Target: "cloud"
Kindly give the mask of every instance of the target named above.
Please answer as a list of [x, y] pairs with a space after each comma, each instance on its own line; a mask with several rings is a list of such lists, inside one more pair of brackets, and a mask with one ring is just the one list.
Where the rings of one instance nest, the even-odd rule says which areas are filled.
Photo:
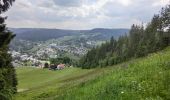
[[37, 27], [52, 28], [57, 28], [78, 29], [87, 29], [99, 27], [110, 28], [130, 28], [130, 27], [133, 23], [136, 24], [146, 23], [149, 22], [152, 17], [155, 13], [158, 13], [161, 8], [167, 4], [169, 0], [17, 0], [13, 6], [6, 14], [9, 17], [7, 21], [7, 25], [10, 27], [34, 27], [39, 28]]
[[51, 8], [55, 6], [54, 1], [52, 0], [42, 0], [40, 1], [38, 0], [36, 4], [38, 7]]
[[159, 1], [161, 0], [157, 0], [151, 5], [154, 6], [164, 6], [168, 4], [169, 3], [170, 5], [170, 0], [163, 0]]
[[132, 0], [118, 0], [117, 2], [123, 5], [124, 6], [128, 6], [132, 4], [133, 3]]
[[73, 7], [77, 7], [82, 5], [83, 1], [84, 0], [53, 0], [56, 5], [60, 6]]

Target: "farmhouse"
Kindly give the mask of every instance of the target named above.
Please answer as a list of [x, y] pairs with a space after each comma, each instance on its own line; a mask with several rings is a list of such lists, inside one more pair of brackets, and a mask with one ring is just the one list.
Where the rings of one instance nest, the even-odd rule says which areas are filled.
[[59, 64], [57, 67], [58, 70], [64, 69], [65, 68], [65, 64]]
[[61, 64], [57, 65], [51, 64], [49, 68], [51, 70], [61, 70], [65, 68], [65, 64]]

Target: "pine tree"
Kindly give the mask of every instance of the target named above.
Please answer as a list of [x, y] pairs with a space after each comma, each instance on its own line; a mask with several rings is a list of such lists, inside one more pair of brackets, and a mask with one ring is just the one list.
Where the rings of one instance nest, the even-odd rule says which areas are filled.
[[[3, 100], [7, 100], [12, 98], [12, 94], [16, 92], [17, 90], [16, 86], [17, 84], [16, 76], [14, 66], [13, 68], [12, 62], [11, 64], [12, 59], [11, 55], [8, 53], [9, 49], [9, 47], [8, 47], [10, 42], [14, 37], [14, 36], [6, 27], [5, 21], [7, 17], [0, 17], [0, 99]], [[15, 0], [1, 0], [0, 7], [0, 14], [3, 14], [1, 13], [6, 12]]]
[[170, 5], [169, 5], [164, 8], [162, 8], [161, 15], [162, 22], [161, 20], [162, 23], [162, 26], [165, 33], [164, 32], [164, 37], [163, 41], [165, 44], [165, 46], [170, 45]]

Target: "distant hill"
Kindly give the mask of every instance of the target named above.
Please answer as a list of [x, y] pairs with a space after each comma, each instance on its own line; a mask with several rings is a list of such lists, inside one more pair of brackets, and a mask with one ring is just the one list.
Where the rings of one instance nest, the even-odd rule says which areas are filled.
[[16, 39], [20, 39], [34, 41], [45, 41], [47, 40], [60, 38], [66, 36], [79, 36], [84, 35], [89, 37], [89, 39], [98, 40], [105, 40], [110, 39], [111, 36], [115, 36], [113, 37], [117, 38], [122, 35], [124, 35], [124, 34], [129, 32], [129, 29], [110, 29], [98, 28], [90, 30], [72, 30], [56, 29], [52, 29], [36, 28], [10, 28], [10, 30], [14, 32], [15, 35], [16, 33]]
[[109, 29], [99, 28], [95, 28], [97, 29], [93, 29], [86, 32], [86, 34], [88, 34], [92, 36], [91, 39], [100, 40], [107, 40], [111, 38], [113, 36], [115, 37], [113, 38], [118, 38], [118, 37], [123, 35], [128, 34], [129, 30], [130, 29]]
[[15, 32], [13, 33], [16, 34], [16, 39], [30, 40], [33, 41], [46, 41], [46, 40], [59, 38], [64, 36], [68, 36], [75, 35], [79, 33], [79, 31], [69, 30], [52, 29], [41, 29], [35, 28], [37, 29], [30, 28], [22, 29], [24, 28], [13, 29], [12, 27], [11, 31]]

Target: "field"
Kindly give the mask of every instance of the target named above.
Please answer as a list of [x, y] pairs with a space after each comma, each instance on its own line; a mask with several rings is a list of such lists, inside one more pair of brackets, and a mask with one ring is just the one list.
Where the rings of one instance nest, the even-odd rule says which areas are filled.
[[88, 70], [87, 69], [71, 68], [67, 68], [63, 70], [57, 71], [50, 71], [46, 69], [40, 69], [28, 67], [17, 68], [17, 72], [19, 83], [18, 88], [18, 92], [20, 92], [15, 95], [14, 99], [19, 100], [169, 100], [170, 98], [170, 47], [158, 53], [151, 54], [146, 57], [132, 60], [118, 65], [105, 68], [92, 69]]
[[47, 69], [43, 69], [28, 67], [19, 67], [21, 68], [17, 68], [17, 74], [19, 82], [18, 88], [18, 92], [20, 92], [15, 96], [16, 100], [34, 99], [37, 98], [45, 96], [49, 94], [51, 95], [54, 94], [54, 95], [58, 94], [58, 91], [62, 91], [61, 90], [70, 88], [76, 86], [81, 83], [84, 82], [94, 79], [98, 76], [106, 72], [109, 72], [106, 70], [99, 69], [83, 70], [79, 68], [67, 68], [63, 70], [53, 71]]

